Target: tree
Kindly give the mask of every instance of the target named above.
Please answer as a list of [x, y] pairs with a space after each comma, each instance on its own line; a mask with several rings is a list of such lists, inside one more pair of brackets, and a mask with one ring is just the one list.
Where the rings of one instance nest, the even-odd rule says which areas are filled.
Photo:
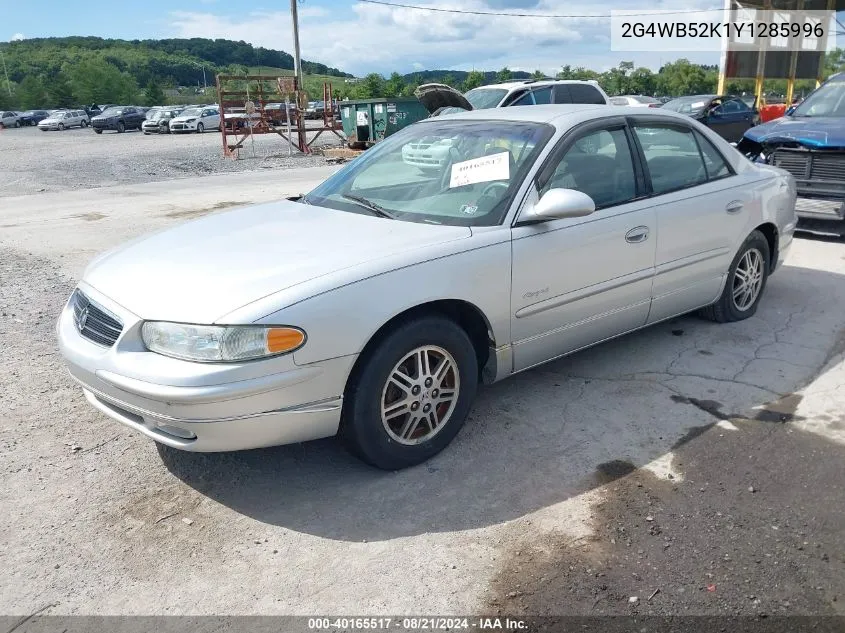
[[845, 49], [837, 48], [829, 52], [825, 57], [824, 68], [823, 72], [826, 79], [827, 78], [839, 72], [845, 71]]
[[629, 85], [632, 93], [642, 95], [654, 95], [656, 84], [654, 75], [650, 69], [643, 67], [639, 67], [631, 73]]
[[536, 70], [532, 73], [532, 78], [536, 80], [540, 80], [546, 77], [545, 73], [544, 74], [540, 69]]
[[121, 71], [117, 66], [102, 59], [95, 58], [70, 66], [68, 70], [74, 94], [81, 103], [130, 103], [136, 98], [138, 90], [134, 77], [127, 72]]
[[64, 108], [70, 108], [74, 106], [76, 101], [73, 90], [69, 81], [64, 73], [62, 71], [50, 81], [48, 91], [48, 100], [47, 107]]
[[144, 95], [144, 102], [146, 106], [164, 105], [166, 98], [164, 93], [160, 86], [153, 80], [150, 80], [147, 85]]
[[496, 78], [497, 82], [501, 83], [509, 81], [512, 79], [512, 71], [506, 66], [497, 72]]
[[49, 93], [48, 88], [43, 76], [39, 75], [26, 75], [20, 83], [17, 90], [18, 99], [21, 108], [26, 109], [32, 109], [45, 107], [49, 100]]
[[476, 70], [471, 70], [468, 74], [463, 84], [463, 88], [464, 92], [471, 90], [480, 86], [484, 83], [485, 79], [485, 75], [481, 72]]
[[366, 99], [382, 97], [385, 92], [385, 81], [382, 75], [375, 73], [370, 73], [364, 77], [364, 79], [356, 85], [355, 93], [356, 98]]
[[665, 65], [659, 71], [656, 88], [660, 93], [675, 96], [707, 93], [715, 90], [715, 77], [710, 77], [702, 66], [690, 62], [683, 58]]
[[405, 87], [405, 82], [401, 75], [397, 72], [393, 72], [387, 82], [386, 82], [384, 94], [385, 97], [397, 97], [401, 96]]
[[449, 73], [443, 77], [442, 83], [453, 88], [457, 87], [458, 83], [454, 75]]

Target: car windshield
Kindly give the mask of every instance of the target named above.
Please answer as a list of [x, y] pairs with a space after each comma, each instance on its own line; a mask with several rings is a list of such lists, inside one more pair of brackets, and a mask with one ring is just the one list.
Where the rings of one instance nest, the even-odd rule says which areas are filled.
[[180, 116], [186, 116], [184, 117], [190, 116], [197, 117], [201, 115], [202, 110], [197, 108], [192, 108], [184, 111], [180, 113]]
[[548, 125], [528, 122], [447, 120], [431, 119], [427, 122], [414, 125], [380, 143], [304, 197], [303, 202], [345, 211], [390, 217], [398, 220], [468, 226], [486, 226], [500, 224], [515, 193], [539, 151], [552, 135], [553, 129]]
[[477, 88], [467, 92], [464, 96], [475, 109], [484, 109], [496, 107], [507, 94], [507, 89]]
[[685, 114], [702, 110], [707, 104], [710, 98], [701, 96], [696, 96], [694, 97], [687, 97], [675, 99], [668, 102], [662, 106], [663, 108]]
[[845, 117], [845, 82], [840, 81], [824, 85], [807, 97], [801, 104], [797, 106], [792, 115], [798, 117]]

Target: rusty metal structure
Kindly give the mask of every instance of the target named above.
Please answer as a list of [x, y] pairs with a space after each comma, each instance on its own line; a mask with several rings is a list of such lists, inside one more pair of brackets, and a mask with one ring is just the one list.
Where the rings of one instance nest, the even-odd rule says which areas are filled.
[[[295, 77], [281, 77], [265, 75], [221, 75], [216, 76], [217, 99], [220, 110], [220, 127], [224, 156], [236, 159], [247, 141], [253, 140], [255, 135], [276, 134], [298, 151], [305, 154], [312, 153], [311, 145], [324, 132], [330, 132], [345, 140], [339, 132], [343, 127], [336, 120], [337, 107], [332, 97], [331, 85], [324, 82], [323, 89], [325, 107], [320, 128], [306, 126], [305, 111], [308, 102], [306, 94]], [[307, 138], [308, 132], [316, 132], [309, 142]]]

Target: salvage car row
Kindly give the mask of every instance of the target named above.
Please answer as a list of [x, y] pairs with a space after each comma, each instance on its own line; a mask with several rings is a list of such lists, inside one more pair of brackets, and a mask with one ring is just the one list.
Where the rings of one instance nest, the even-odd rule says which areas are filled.
[[120, 133], [134, 129], [144, 131], [145, 134], [156, 133], [173, 133], [190, 132], [201, 133], [207, 130], [219, 130], [220, 122], [219, 108], [215, 105], [181, 106], [157, 106], [152, 108], [137, 106], [104, 105], [87, 107], [83, 109], [32, 110], [24, 112], [0, 111], [0, 128], [18, 128], [24, 126], [36, 126], [43, 131], [61, 131], [75, 127], [85, 128], [90, 126], [98, 135], [107, 130]]

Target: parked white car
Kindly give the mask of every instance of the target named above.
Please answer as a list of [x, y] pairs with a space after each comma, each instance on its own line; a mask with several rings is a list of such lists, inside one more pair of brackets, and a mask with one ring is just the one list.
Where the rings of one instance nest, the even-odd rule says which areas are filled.
[[78, 126], [82, 128], [89, 126], [89, 118], [85, 111], [81, 110], [67, 110], [57, 112], [39, 122], [38, 126], [42, 131], [55, 130], [64, 130], [71, 127]]
[[610, 97], [610, 101], [612, 105], [626, 106], [631, 107], [645, 107], [658, 108], [662, 106], [661, 102], [652, 97], [640, 95], [626, 95], [622, 96]]
[[11, 111], [2, 111], [0, 114], [0, 128], [13, 127], [20, 127], [19, 114], [15, 112]]
[[191, 108], [184, 111], [177, 117], [173, 118], [170, 123], [170, 133], [194, 132], [201, 133], [209, 129], [214, 130], [218, 130], [220, 125], [220, 117], [219, 110], [215, 108], [206, 107], [202, 108]]

